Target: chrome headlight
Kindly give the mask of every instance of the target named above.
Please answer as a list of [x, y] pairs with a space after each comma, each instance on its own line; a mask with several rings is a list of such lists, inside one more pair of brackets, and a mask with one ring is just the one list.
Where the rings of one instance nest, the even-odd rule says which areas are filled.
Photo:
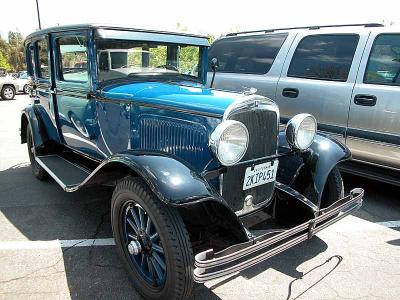
[[286, 129], [286, 138], [289, 144], [293, 147], [299, 150], [303, 151], [309, 148], [313, 142], [316, 134], [317, 128], [317, 123], [315, 118], [309, 114], [303, 113], [294, 116], [287, 124]]
[[211, 135], [209, 143], [210, 147], [215, 155], [222, 165], [227, 166], [231, 166], [235, 164], [241, 160], [245, 154], [247, 149], [249, 138], [248, 131], [244, 124], [240, 122], [232, 120], [225, 120], [217, 126]]

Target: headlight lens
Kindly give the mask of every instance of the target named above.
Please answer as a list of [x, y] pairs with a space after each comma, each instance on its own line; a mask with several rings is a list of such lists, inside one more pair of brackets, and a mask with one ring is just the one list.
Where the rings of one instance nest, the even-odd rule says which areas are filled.
[[299, 114], [290, 119], [287, 125], [286, 130], [286, 138], [289, 144], [293, 147], [302, 151], [308, 149], [314, 140], [316, 134], [317, 128], [317, 123], [315, 119], [312, 115], [303, 113], [304, 114]]
[[221, 163], [222, 165], [227, 166], [231, 166], [235, 164], [241, 160], [245, 154], [247, 149], [249, 138], [248, 131], [244, 124], [240, 122], [232, 120], [226, 120], [218, 125], [211, 135], [210, 140], [210, 146], [213, 152]]

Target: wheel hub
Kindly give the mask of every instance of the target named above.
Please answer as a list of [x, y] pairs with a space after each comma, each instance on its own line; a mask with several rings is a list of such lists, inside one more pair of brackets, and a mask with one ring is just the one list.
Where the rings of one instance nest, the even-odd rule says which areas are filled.
[[143, 249], [147, 252], [151, 252], [152, 248], [152, 242], [149, 236], [144, 231], [140, 231], [138, 237], [138, 239], [143, 247]]

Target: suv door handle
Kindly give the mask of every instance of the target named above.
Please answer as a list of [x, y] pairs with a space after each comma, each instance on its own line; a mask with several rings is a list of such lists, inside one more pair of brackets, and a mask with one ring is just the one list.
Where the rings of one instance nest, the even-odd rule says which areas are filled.
[[296, 88], [284, 88], [282, 91], [282, 96], [290, 98], [297, 98], [299, 94], [299, 90]]
[[377, 97], [373, 95], [369, 95], [359, 94], [354, 97], [354, 102], [356, 105], [367, 106], [374, 106], [376, 105]]

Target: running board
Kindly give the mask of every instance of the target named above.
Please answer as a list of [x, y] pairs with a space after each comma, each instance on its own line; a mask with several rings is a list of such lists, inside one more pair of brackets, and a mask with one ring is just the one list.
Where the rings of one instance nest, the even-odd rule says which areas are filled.
[[43, 156], [39, 156], [35, 157], [36, 162], [67, 192], [73, 191], [77, 187], [90, 175], [90, 172], [82, 167], [75, 164], [58, 155], [47, 155]]

